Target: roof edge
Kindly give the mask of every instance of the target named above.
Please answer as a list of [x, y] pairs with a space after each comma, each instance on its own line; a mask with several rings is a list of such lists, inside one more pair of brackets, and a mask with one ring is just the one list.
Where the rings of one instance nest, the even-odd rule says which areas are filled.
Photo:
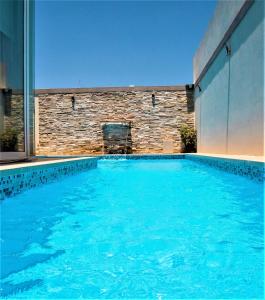
[[107, 87], [85, 88], [62, 88], [40, 89], [35, 89], [35, 95], [48, 94], [70, 94], [91, 93], [113, 92], [127, 92], [148, 91], [185, 91], [191, 89], [192, 84], [187, 84], [187, 85], [165, 86], [145, 86], [123, 87]]
[[[235, 16], [231, 22], [231, 23], [227, 29], [224, 33], [223, 37], [214, 49], [214, 50], [204, 65], [204, 66], [200, 72], [194, 76], [194, 86], [196, 87], [202, 79], [212, 64], [215, 59], [218, 55], [228, 40], [234, 32], [235, 31], [237, 27], [245, 16], [252, 5], [254, 4], [255, 0], [244, 0], [244, 2]], [[209, 31], [211, 24], [211, 23], [210, 23], [198, 49], [196, 51], [193, 57], [193, 71], [195, 67], [196, 54], [197, 56], [198, 51], [202, 48], [202, 44], [206, 35]]]

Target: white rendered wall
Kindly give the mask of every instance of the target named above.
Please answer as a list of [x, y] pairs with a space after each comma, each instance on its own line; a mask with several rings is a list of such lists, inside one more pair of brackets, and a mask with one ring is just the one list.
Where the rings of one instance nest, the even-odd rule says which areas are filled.
[[[231, 56], [227, 55], [225, 47], [222, 49], [200, 82], [201, 92], [196, 87], [195, 94], [195, 102], [196, 124], [198, 135], [198, 152], [209, 153], [215, 153], [245, 155], [264, 155], [264, 1], [255, 1], [232, 35], [228, 42], [231, 46]], [[231, 2], [224, 1], [228, 8]]]
[[229, 27], [232, 22], [241, 8], [245, 1], [246, 0], [234, 0], [224, 1], [220, 0], [217, 4], [217, 6], [212, 19], [209, 24], [207, 31], [204, 36], [197, 51], [196, 52], [193, 61], [193, 66], [194, 83], [205, 66], [209, 60], [214, 51], [225, 34]]

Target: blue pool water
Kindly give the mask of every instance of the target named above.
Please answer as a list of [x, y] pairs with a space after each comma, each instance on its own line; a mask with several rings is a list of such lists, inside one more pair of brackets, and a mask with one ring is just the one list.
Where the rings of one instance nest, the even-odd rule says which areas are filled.
[[175, 160], [100, 160], [97, 168], [25, 192], [1, 202], [2, 226], [1, 248], [2, 252], [2, 296], [11, 299], [113, 298], [117, 299], [142, 298], [146, 299], [191, 298], [227, 298], [263, 298], [263, 185], [240, 176], [230, 174], [183, 159]]

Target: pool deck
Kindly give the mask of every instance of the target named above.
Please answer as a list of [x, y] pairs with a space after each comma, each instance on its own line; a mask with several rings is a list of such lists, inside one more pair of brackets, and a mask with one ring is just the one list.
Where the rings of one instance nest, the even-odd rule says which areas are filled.
[[203, 156], [219, 158], [231, 159], [238, 160], [250, 161], [259, 162], [265, 162], [265, 156], [258, 156], [240, 155], [229, 155], [221, 154], [203, 153], [193, 153], [188, 155]]
[[[24, 162], [12, 162], [14, 163], [0, 165], [0, 171], [31, 167], [46, 165], [56, 164], [66, 162], [75, 161], [98, 157], [99, 159], [107, 155], [89, 155], [85, 156], [81, 156], [76, 156], [72, 157], [66, 156], [65, 157], [61, 156], [43, 157], [45, 156], [35, 157], [39, 159], [34, 161]], [[238, 160], [265, 163], [265, 156], [258, 156], [236, 155], [213, 154], [211, 153], [185, 153], [163, 154], [151, 153], [149, 154], [133, 154], [129, 156], [139, 157], [156, 156], [164, 157], [189, 155], [190, 156], [202, 156], [216, 158]], [[107, 154], [108, 158], [112, 156]], [[113, 159], [115, 156], [113, 154]], [[116, 156], [121, 156], [120, 154]]]
[[86, 160], [90, 158], [96, 158], [94, 157], [87, 156], [85, 157], [78, 157], [68, 158], [70, 157], [65, 158], [61, 157], [55, 158], [55, 157], [47, 159], [48, 158], [43, 158], [36, 161], [20, 162], [12, 162], [14, 163], [0, 165], [0, 171], [11, 170], [21, 168], [35, 167], [39, 166], [48, 165], [57, 164], [74, 161], [79, 161]]

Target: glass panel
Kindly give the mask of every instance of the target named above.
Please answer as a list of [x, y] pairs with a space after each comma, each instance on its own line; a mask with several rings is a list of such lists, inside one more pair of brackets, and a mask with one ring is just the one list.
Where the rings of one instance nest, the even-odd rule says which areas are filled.
[[34, 67], [35, 59], [35, 54], [34, 50], [35, 38], [34, 40], [35, 34], [35, 13], [34, 15], [35, 9], [35, 2], [33, 1], [28, 1], [29, 11], [29, 32], [28, 38], [29, 42], [28, 55], [28, 61], [29, 83], [28, 81], [29, 89], [29, 146], [30, 144], [29, 153], [30, 155], [34, 155], [35, 148], [34, 147], [35, 142], [34, 137], [34, 114], [35, 110], [34, 103], [34, 94], [35, 78], [34, 74], [35, 66]]
[[25, 152], [24, 122], [24, 1], [17, 0], [1, 1], [0, 2], [0, 152]]

